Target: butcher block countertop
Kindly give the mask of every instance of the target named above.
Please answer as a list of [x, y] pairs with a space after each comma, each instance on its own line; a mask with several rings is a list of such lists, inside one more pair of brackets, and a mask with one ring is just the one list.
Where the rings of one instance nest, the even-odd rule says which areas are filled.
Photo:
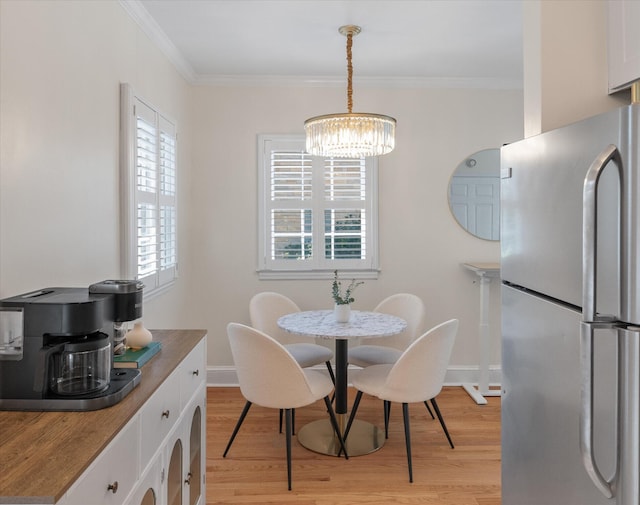
[[161, 351], [141, 368], [142, 374], [140, 383], [122, 401], [111, 407], [87, 412], [54, 412], [0, 411], [0, 503], [56, 503], [116, 435], [139, 410], [146, 401], [206, 334], [206, 330], [151, 330], [153, 339], [162, 343]]

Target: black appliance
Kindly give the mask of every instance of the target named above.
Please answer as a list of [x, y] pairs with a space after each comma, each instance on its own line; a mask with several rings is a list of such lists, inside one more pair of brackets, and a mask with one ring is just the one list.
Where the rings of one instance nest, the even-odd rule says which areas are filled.
[[113, 405], [123, 399], [140, 382], [140, 369], [113, 369], [113, 350], [114, 336], [121, 331], [122, 323], [140, 318], [142, 314], [142, 302], [143, 284], [133, 280], [106, 280], [84, 288], [52, 287], [0, 300], [0, 410], [28, 410], [79, 411], [96, 410]]

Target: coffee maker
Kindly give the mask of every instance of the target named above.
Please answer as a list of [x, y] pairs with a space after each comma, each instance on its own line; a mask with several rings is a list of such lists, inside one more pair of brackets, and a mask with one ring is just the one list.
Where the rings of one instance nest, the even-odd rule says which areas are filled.
[[79, 411], [94, 410], [110, 406], [122, 400], [140, 382], [140, 369], [113, 369], [113, 343], [124, 322], [141, 318], [143, 284], [134, 280], [106, 280], [84, 288], [71, 288], [59, 287], [47, 288], [0, 300], [0, 410], [38, 410]]

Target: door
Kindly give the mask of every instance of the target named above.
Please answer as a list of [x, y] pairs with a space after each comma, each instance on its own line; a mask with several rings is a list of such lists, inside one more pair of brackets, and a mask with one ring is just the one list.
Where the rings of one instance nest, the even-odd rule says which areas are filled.
[[190, 425], [189, 436], [189, 455], [188, 457], [189, 465], [187, 477], [189, 498], [188, 505], [198, 505], [202, 493], [201, 489], [202, 483], [202, 412], [199, 405], [195, 408]]
[[[584, 468], [580, 451], [579, 430], [580, 402], [580, 329], [581, 312], [503, 285], [502, 290], [503, 303], [502, 318], [503, 345], [502, 444], [502, 505], [613, 505], [617, 500], [605, 498], [592, 483]], [[612, 476], [615, 470], [616, 427], [616, 352], [617, 332], [610, 330], [597, 330], [595, 341], [594, 448], [598, 465], [605, 476]]]
[[[501, 152], [501, 208], [502, 212], [501, 243], [501, 273], [502, 279], [579, 307], [582, 303], [583, 188], [588, 169], [601, 152], [610, 144], [621, 147], [625, 161], [630, 108], [623, 108], [502, 147]], [[617, 166], [611, 161], [602, 172], [598, 192], [597, 232], [598, 240], [598, 311], [602, 314], [620, 315], [619, 287], [620, 253], [619, 247], [621, 192]]]
[[495, 177], [469, 176], [456, 176], [452, 177], [449, 189], [449, 195], [450, 205], [455, 218], [469, 232], [481, 238], [489, 240], [500, 240], [500, 181]]

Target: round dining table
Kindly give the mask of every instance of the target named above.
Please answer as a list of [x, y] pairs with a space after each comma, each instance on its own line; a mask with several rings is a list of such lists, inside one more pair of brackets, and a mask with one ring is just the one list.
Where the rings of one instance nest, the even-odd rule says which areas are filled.
[[[335, 341], [335, 411], [341, 431], [344, 433], [348, 409], [347, 405], [348, 341], [364, 337], [370, 338], [391, 336], [402, 332], [407, 326], [406, 321], [393, 315], [370, 311], [358, 311], [352, 310], [349, 321], [344, 323], [337, 322], [333, 310], [314, 310], [293, 313], [280, 317], [277, 322], [279, 327], [290, 333], [307, 337], [331, 339]], [[306, 448], [319, 453], [340, 456], [340, 446], [329, 421], [324, 419], [311, 422], [300, 429], [297, 436], [300, 443]], [[375, 425], [364, 421], [355, 420], [350, 429], [346, 444], [349, 456], [356, 456], [371, 453], [384, 445], [384, 432]]]

